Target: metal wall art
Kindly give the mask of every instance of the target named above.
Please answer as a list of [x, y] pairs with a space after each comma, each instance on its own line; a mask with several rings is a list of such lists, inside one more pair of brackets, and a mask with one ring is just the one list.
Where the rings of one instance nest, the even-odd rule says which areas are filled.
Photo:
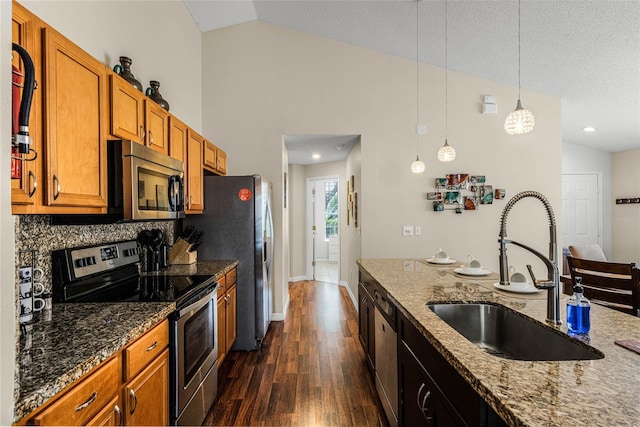
[[474, 210], [478, 209], [480, 205], [492, 204], [494, 199], [504, 199], [506, 195], [506, 189], [493, 189], [493, 185], [486, 185], [486, 177], [482, 175], [459, 174], [449, 174], [442, 178], [435, 178], [435, 184], [436, 192], [427, 192], [427, 200], [432, 201], [434, 211], [438, 212], [446, 210], [453, 210], [457, 213], [462, 213], [462, 210]]

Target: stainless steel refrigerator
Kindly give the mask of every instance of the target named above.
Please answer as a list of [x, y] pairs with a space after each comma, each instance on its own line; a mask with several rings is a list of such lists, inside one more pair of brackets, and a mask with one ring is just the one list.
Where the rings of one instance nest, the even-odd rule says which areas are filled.
[[261, 180], [259, 175], [251, 176], [204, 176], [204, 197], [205, 209], [203, 215], [189, 215], [184, 220], [184, 226], [193, 226], [203, 232], [202, 242], [198, 248], [198, 260], [238, 260], [237, 277], [237, 338], [232, 350], [255, 350], [259, 348], [266, 334], [271, 318], [271, 260], [273, 240], [269, 185]]

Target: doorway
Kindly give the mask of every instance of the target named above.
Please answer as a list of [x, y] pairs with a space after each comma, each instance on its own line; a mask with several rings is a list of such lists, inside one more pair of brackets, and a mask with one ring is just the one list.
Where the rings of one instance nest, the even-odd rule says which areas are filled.
[[601, 189], [602, 183], [602, 172], [584, 172], [586, 173], [562, 174], [562, 202], [563, 222], [562, 226], [563, 238], [562, 243], [565, 248], [570, 245], [598, 243], [602, 248], [602, 193]]
[[307, 209], [308, 215], [307, 238], [308, 255], [307, 268], [307, 276], [317, 281], [335, 284], [339, 284], [340, 258], [340, 220], [339, 216], [340, 208], [339, 176], [330, 176], [307, 178]]

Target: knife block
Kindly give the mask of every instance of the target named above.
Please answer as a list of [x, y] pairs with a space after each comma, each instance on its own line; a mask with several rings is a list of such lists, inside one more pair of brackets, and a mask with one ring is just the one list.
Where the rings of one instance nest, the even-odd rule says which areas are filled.
[[176, 265], [192, 264], [197, 261], [197, 251], [189, 252], [188, 250], [192, 245], [188, 242], [182, 239], [183, 238], [179, 238], [170, 249], [168, 255], [168, 263], [172, 265]]

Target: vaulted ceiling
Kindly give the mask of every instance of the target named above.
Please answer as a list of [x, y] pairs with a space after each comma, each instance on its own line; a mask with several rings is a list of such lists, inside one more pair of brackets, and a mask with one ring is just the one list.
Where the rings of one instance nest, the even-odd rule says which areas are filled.
[[[562, 141], [614, 152], [640, 147], [640, 0], [623, 1], [605, 0], [521, 0], [521, 87], [561, 97], [562, 102]], [[242, 1], [218, 1], [184, 0], [199, 28], [204, 32], [248, 21], [259, 20], [415, 60], [416, 56], [416, 0], [361, 0], [357, 1], [323, 0], [274, 1], [270, 0]], [[450, 69], [516, 86], [518, 82], [518, 2], [513, 0], [449, 0], [448, 5], [448, 65]], [[422, 0], [418, 3], [420, 61], [444, 67], [444, 21], [445, 1]], [[507, 114], [515, 105], [499, 105], [499, 114]], [[588, 126], [596, 127], [596, 132], [586, 133], [582, 129]]]

